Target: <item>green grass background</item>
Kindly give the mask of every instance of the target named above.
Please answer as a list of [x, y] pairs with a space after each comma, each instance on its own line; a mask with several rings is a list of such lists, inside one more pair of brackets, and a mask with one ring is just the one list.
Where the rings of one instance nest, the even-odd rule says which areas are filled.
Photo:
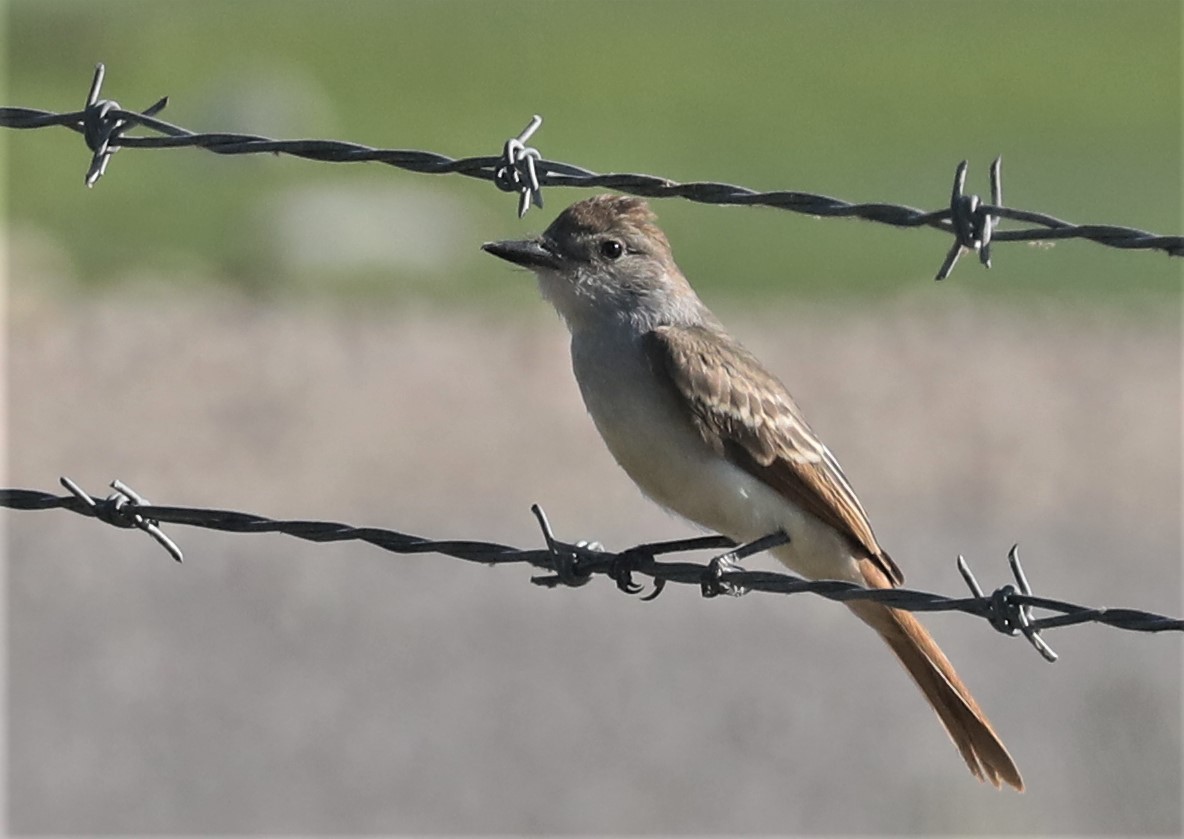
[[[679, 180], [720, 180], [754, 188], [815, 191], [853, 201], [885, 201], [935, 209], [947, 201], [954, 168], [963, 157], [971, 162], [968, 190], [986, 194], [988, 163], [1002, 153], [1005, 202], [1077, 222], [1112, 223], [1177, 234], [1181, 228], [1181, 4], [1170, 0], [1044, 2], [829, 1], [641, 2], [314, 2], [307, 0], [107, 1], [15, 0], [7, 6], [7, 104], [67, 111], [81, 106], [96, 61], [108, 64], [105, 96], [136, 109], [169, 94], [163, 118], [193, 129], [339, 139], [460, 156], [493, 154], [537, 112], [546, 120], [533, 142], [545, 156], [602, 171], [644, 172]], [[7, 221], [18, 248], [28, 235], [62, 253], [69, 288], [113, 286], [150, 275], [157, 283], [214, 282], [279, 293], [322, 288], [394, 301], [408, 295], [489, 301], [503, 293], [477, 248], [481, 240], [537, 231], [584, 190], [548, 189], [546, 210], [515, 219], [515, 198], [469, 178], [412, 174], [374, 165], [333, 165], [272, 157], [222, 158], [192, 150], [122, 151], [94, 191], [81, 186], [89, 155], [79, 136], [62, 129], [0, 133], [7, 155]], [[743, 300], [861, 295], [880, 300], [930, 280], [950, 242], [943, 234], [749, 208], [712, 208], [670, 198], [656, 203], [685, 271], [709, 294]], [[288, 186], [327, 183], [437, 191], [467, 210], [473, 224], [473, 245], [427, 269], [324, 269], [297, 278], [265, 243], [260, 207]], [[1117, 251], [1082, 241], [1048, 249], [1003, 243], [990, 273], [966, 259], [952, 281], [983, 294], [1161, 304], [1179, 292], [1180, 263], [1160, 254]]]

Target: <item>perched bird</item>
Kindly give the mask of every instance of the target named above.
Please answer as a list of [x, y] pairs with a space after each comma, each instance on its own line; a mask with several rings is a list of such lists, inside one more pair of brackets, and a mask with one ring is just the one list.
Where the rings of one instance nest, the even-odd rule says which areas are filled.
[[[785, 386], [727, 332], [694, 291], [674, 261], [669, 243], [646, 203], [631, 197], [602, 195], [570, 205], [537, 239], [485, 243], [485, 251], [535, 272], [543, 296], [552, 303], [570, 330], [572, 365], [585, 405], [613, 457], [647, 496], [681, 516], [743, 544], [782, 531], [790, 540], [770, 551], [791, 570], [808, 578], [845, 580], [871, 588], [891, 588], [903, 583], [902, 571], [877, 542], [865, 512], [836, 459], [811, 430]], [[1021, 775], [997, 734], [930, 634], [911, 613], [867, 601], [850, 601], [849, 608], [882, 636], [929, 701], [972, 773], [980, 779], [1023, 789]]]

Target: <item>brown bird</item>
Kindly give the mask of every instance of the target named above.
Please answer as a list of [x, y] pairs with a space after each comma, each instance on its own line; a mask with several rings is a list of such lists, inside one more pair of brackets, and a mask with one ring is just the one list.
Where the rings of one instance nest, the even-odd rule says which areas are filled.
[[[573, 369], [588, 411], [613, 457], [649, 498], [704, 527], [743, 543], [783, 531], [790, 540], [770, 552], [793, 571], [808, 578], [846, 580], [871, 588], [892, 588], [904, 582], [900, 569], [878, 543], [863, 508], [834, 456], [811, 430], [785, 386], [728, 332], [698, 297], [675, 263], [668, 242], [647, 205], [636, 198], [605, 195], [578, 202], [560, 214], [542, 235], [530, 240], [486, 243], [484, 250], [535, 272], [543, 295], [553, 304], [570, 330]], [[886, 641], [933, 707], [971, 772], [979, 779], [1023, 789], [1021, 775], [993, 727], [930, 634], [912, 614], [867, 601], [851, 602], [848, 607]]]

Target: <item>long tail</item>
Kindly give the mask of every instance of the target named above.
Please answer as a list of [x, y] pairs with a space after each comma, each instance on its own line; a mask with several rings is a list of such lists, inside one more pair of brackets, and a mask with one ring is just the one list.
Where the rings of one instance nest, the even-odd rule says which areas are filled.
[[[912, 614], [866, 601], [853, 601], [847, 604], [855, 614], [879, 633], [899, 659], [931, 705], [974, 776], [990, 782], [998, 789], [1004, 782], [1019, 791], [1024, 789], [1023, 780], [1009, 753], [974, 699], [932, 637]], [[889, 588], [892, 584], [883, 573], [868, 560], [860, 563], [869, 588]]]

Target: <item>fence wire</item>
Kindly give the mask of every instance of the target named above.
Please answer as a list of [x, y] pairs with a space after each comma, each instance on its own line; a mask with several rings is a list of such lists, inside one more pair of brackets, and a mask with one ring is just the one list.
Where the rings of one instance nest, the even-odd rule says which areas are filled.
[[[548, 572], [531, 579], [535, 584], [580, 586], [596, 575], [608, 576], [623, 592], [641, 594], [633, 575], [650, 578], [654, 588], [642, 599], [653, 599], [670, 583], [698, 585], [705, 596], [753, 591], [787, 594], [810, 592], [835, 601], [870, 600], [908, 611], [957, 611], [982, 617], [1003, 634], [1022, 634], [1050, 661], [1057, 657], [1039, 635], [1043, 629], [1090, 623], [1143, 632], [1182, 631], [1184, 620], [1133, 609], [1093, 608], [1033, 595], [1013, 546], [1008, 558], [1016, 581], [985, 595], [961, 556], [958, 567], [973, 595], [957, 599], [910, 589], [869, 590], [845, 581], [810, 581], [785, 573], [744, 571], [735, 562], [792, 538], [778, 533], [739, 547], [721, 535], [640, 545], [616, 553], [594, 545], [556, 540], [541, 509], [533, 508], [543, 533], [544, 548], [527, 550], [476, 540], [435, 540], [380, 528], [361, 528], [336, 522], [271, 519], [243, 512], [152, 505], [117, 480], [114, 493], [103, 499], [92, 497], [63, 477], [69, 496], [22, 489], [0, 489], [0, 507], [22, 510], [62, 509], [99, 519], [117, 527], [138, 528], [150, 534], [179, 562], [183, 553], [159, 527], [163, 522], [237, 533], [279, 533], [314, 542], [361, 541], [398, 554], [436, 553], [483, 564], [525, 563]], [[790, 191], [763, 192], [729, 184], [706, 181], [683, 183], [644, 174], [600, 174], [572, 164], [548, 160], [526, 144], [543, 121], [537, 116], [495, 156], [458, 158], [426, 151], [383, 149], [334, 140], [283, 140], [233, 133], [196, 133], [155, 118], [168, 102], [164, 97], [142, 112], [125, 110], [116, 102], [99, 98], [105, 72], [101, 63], [96, 69], [84, 110], [62, 113], [19, 107], [0, 107], [0, 127], [27, 129], [62, 126], [82, 134], [93, 155], [84, 182], [92, 187], [105, 172], [113, 154], [123, 148], [202, 148], [217, 154], [276, 153], [325, 162], [378, 162], [413, 172], [460, 175], [493, 182], [500, 190], [518, 193], [520, 217], [533, 205], [541, 207], [543, 186], [608, 188], [645, 197], [680, 197], [705, 204], [758, 205], [821, 217], [852, 217], [904, 228], [931, 227], [955, 237], [936, 278], [944, 279], [964, 252], [976, 252], [989, 268], [993, 242], [1083, 239], [1116, 248], [1158, 250], [1173, 256], [1184, 256], [1184, 239], [1116, 225], [1076, 225], [1048, 215], [1003, 206], [1000, 159], [990, 168], [991, 196], [989, 203], [964, 192], [967, 162], [957, 165], [949, 207], [929, 212], [893, 203], [853, 203], [822, 195]], [[705, 563], [659, 560], [659, 556], [696, 550], [724, 551]], [[995, 229], [1002, 218], [1036, 226], [1012, 230]], [[126, 132], [138, 126], [155, 134], [131, 137]], [[1033, 608], [1056, 613], [1038, 619]]]
[[[991, 201], [964, 192], [967, 162], [957, 165], [949, 206], [932, 212], [894, 203], [853, 203], [824, 195], [784, 190], [763, 192], [736, 185], [706, 181], [680, 183], [666, 178], [630, 173], [600, 174], [576, 165], [544, 159], [536, 149], [525, 145], [543, 121], [536, 114], [522, 133], [506, 142], [500, 156], [453, 158], [429, 151], [380, 149], [354, 143], [320, 139], [282, 140], [236, 133], [197, 133], [155, 118], [169, 101], [165, 96], [142, 112], [124, 110], [116, 101], [99, 99], [105, 70], [101, 63], [96, 70], [84, 110], [62, 113], [19, 107], [0, 107], [0, 127], [27, 129], [62, 126], [82, 134], [93, 155], [84, 182], [92, 187], [105, 172], [112, 154], [122, 148], [166, 148], [197, 147], [222, 155], [272, 153], [325, 162], [377, 162], [414, 172], [436, 174], [452, 173], [494, 182], [500, 190], [518, 192], [520, 217], [532, 204], [542, 208], [542, 186], [607, 188], [644, 197], [679, 197], [702, 203], [769, 207], [821, 217], [852, 217], [903, 228], [930, 227], [951, 234], [955, 239], [935, 279], [945, 279], [963, 253], [976, 252], [986, 267], [990, 267], [992, 242], [1084, 239], [1114, 248], [1158, 250], [1173, 256], [1184, 256], [1184, 236], [1157, 234], [1121, 225], [1077, 225], [1046, 214], [1003, 206], [999, 158], [991, 166]], [[1005, 231], [996, 229], [1001, 218], [1036, 226]], [[155, 134], [129, 137], [126, 132], [138, 126]]]
[[[525, 563], [548, 573], [530, 578], [538, 586], [581, 586], [595, 576], [608, 576], [622, 592], [637, 595], [645, 589], [634, 581], [635, 574], [652, 580], [652, 590], [641, 599], [654, 600], [669, 583], [697, 585], [705, 597], [754, 591], [779, 594], [812, 593], [834, 601], [869, 600], [912, 612], [960, 612], [984, 618], [997, 630], [1008, 635], [1022, 635], [1050, 662], [1057, 657], [1040, 635], [1044, 629], [1092, 623], [1138, 632], [1184, 631], [1184, 620], [1141, 610], [1122, 608], [1093, 608], [1033, 594], [1014, 546], [1009, 553], [1009, 562], [1016, 581], [985, 595], [963, 557], [958, 558], [958, 567], [973, 596], [956, 598], [910, 589], [866, 589], [848, 581], [808, 580], [786, 573], [744, 570], [735, 563], [793, 538], [781, 532], [740, 546], [723, 536], [712, 536], [643, 544], [615, 553], [592, 543], [566, 543], [555, 537], [543, 511], [537, 505], [532, 508], [542, 531], [544, 546], [528, 550], [491, 542], [460, 539], [435, 540], [383, 528], [359, 527], [331, 521], [277, 520], [249, 513], [224, 510], [153, 505], [119, 480], [110, 484], [115, 491], [103, 499], [91, 496], [64, 476], [60, 481], [71, 493], [63, 496], [29, 489], [0, 489], [0, 506], [17, 510], [68, 510], [122, 528], [138, 528], [152, 535], [178, 563], [183, 553], [159, 527], [163, 523], [236, 533], [279, 533], [312, 542], [360, 541], [397, 554], [439, 554], [486, 565]], [[718, 553], [708, 562], [659, 560], [662, 555], [708, 549]], [[1034, 608], [1054, 613], [1045, 617], [1035, 617]]]

